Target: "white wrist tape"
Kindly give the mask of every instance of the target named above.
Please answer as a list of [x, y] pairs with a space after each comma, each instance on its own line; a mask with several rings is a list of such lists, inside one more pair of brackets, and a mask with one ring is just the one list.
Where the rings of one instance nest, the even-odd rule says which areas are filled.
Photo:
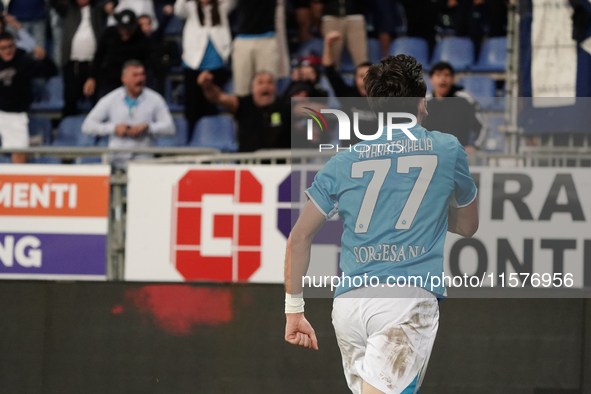
[[286, 293], [285, 302], [285, 313], [304, 313], [304, 307], [305, 303], [303, 297], [303, 292], [298, 294], [290, 294]]

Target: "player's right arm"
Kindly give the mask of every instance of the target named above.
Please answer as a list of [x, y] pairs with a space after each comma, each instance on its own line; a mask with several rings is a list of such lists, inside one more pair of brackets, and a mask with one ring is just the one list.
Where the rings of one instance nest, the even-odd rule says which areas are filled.
[[468, 238], [472, 237], [477, 231], [479, 224], [477, 200], [476, 199], [466, 207], [458, 208], [449, 205], [448, 220], [448, 231], [462, 236]]
[[286, 318], [285, 341], [295, 345], [318, 350], [318, 342], [312, 327], [303, 314], [302, 279], [308, 268], [312, 241], [315, 235], [326, 221], [326, 217], [316, 207], [312, 201], [308, 201], [305, 206], [288, 239], [285, 263], [286, 312]]
[[479, 222], [476, 185], [471, 177], [467, 161], [467, 156], [463, 147], [456, 141], [457, 154], [454, 172], [454, 190], [450, 202], [448, 212], [448, 231], [458, 234], [464, 237], [472, 237], [478, 229]]

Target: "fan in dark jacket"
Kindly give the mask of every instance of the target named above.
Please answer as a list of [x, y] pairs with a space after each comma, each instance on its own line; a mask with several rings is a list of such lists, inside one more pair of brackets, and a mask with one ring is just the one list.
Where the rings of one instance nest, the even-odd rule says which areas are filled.
[[83, 97], [83, 87], [90, 74], [90, 67], [96, 51], [98, 41], [104, 29], [106, 18], [104, 7], [105, 2], [100, 2], [93, 0], [52, 0], [51, 4], [63, 18], [62, 55], [61, 64], [63, 64], [64, 92], [64, 100], [63, 117], [78, 114], [78, 100]]
[[[25, 148], [29, 147], [28, 138], [28, 119], [27, 112], [33, 100], [31, 85], [32, 79], [38, 77], [48, 78], [57, 74], [57, 69], [52, 60], [47, 57], [45, 51], [38, 47], [34, 51], [35, 58], [28, 55], [21, 49], [17, 49], [12, 34], [3, 31], [0, 35], [0, 134], [3, 148]], [[26, 159], [25, 154], [12, 154], [13, 163], [24, 163]]]
[[90, 76], [84, 86], [84, 95], [89, 96], [94, 94], [96, 89], [98, 100], [121, 85], [121, 71], [124, 63], [129, 60], [137, 60], [144, 64], [145, 68], [151, 70], [150, 58], [152, 50], [151, 40], [140, 29], [134, 11], [125, 10], [117, 15], [118, 26], [108, 27], [99, 40], [96, 52], [90, 70]]

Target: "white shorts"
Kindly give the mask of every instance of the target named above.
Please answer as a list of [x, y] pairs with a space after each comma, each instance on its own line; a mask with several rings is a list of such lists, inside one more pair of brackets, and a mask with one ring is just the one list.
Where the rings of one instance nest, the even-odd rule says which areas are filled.
[[0, 111], [0, 136], [2, 140], [1, 146], [6, 149], [17, 148], [25, 148], [29, 147], [29, 137], [28, 126], [29, 120], [26, 112], [13, 113]]
[[389, 394], [409, 394], [416, 393], [422, 382], [438, 328], [439, 312], [438, 301], [434, 295], [419, 287], [406, 287], [403, 297], [374, 298], [376, 288], [363, 288], [352, 290], [336, 298], [333, 303], [332, 320], [341, 353], [345, 376], [349, 387], [354, 394], [361, 394], [362, 379], [382, 392]]

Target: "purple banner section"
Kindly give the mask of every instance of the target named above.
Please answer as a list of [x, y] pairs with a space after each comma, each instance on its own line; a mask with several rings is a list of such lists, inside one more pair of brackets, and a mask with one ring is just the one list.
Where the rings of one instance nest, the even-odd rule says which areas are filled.
[[0, 233], [0, 273], [22, 274], [75, 275], [106, 275], [106, 235], [56, 234], [10, 233]]

